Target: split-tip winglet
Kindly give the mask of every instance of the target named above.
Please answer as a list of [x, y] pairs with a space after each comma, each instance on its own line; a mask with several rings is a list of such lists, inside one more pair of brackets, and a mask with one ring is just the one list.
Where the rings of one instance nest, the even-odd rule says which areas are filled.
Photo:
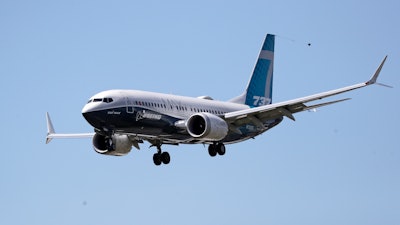
[[47, 128], [46, 144], [48, 144], [52, 139], [52, 138], [48, 136], [55, 133], [55, 131], [52, 123], [48, 112], [46, 112]]
[[366, 85], [376, 84], [375, 83], [388, 87], [392, 87], [387, 85], [381, 84], [376, 82], [378, 77], [385, 62], [387, 58], [387, 55], [386, 55], [378, 68], [373, 76], [372, 76], [370, 80], [366, 82]]

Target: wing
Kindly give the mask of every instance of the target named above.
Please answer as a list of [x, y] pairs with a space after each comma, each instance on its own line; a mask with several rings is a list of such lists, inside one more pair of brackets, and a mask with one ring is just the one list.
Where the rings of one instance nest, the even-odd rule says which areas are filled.
[[[164, 144], [177, 145], [180, 143], [186, 143], [190, 142], [193, 138], [179, 140], [181, 139], [172, 138], [171, 135], [163, 135], [159, 136], [151, 135], [139, 134], [120, 132], [116, 133], [127, 135], [132, 142], [133, 146], [138, 149], [140, 149], [138, 143], [143, 143], [143, 139], [154, 145], [160, 142]], [[49, 114], [47, 111], [46, 115], [47, 127], [46, 144], [50, 143], [51, 139], [66, 139], [87, 138], [91, 138], [95, 135], [94, 131], [93, 133], [56, 133], [52, 122]]]
[[94, 133], [84, 133], [66, 134], [59, 134], [55, 132], [53, 125], [50, 118], [49, 113], [46, 113], [47, 126], [47, 130], [46, 143], [47, 144], [54, 138], [90, 138], [94, 136], [96, 134]]
[[227, 113], [224, 116], [226, 121], [232, 126], [238, 125], [238, 126], [250, 121], [256, 124], [270, 119], [274, 119], [279, 118], [284, 116], [291, 119], [291, 120], [295, 120], [293, 114], [303, 111], [313, 109], [327, 105], [349, 100], [348, 98], [316, 104], [307, 105], [307, 103], [322, 99], [346, 92], [361, 88], [376, 83], [377, 79], [382, 68], [386, 60], [387, 55], [383, 60], [373, 76], [366, 82], [361, 83], [341, 88], [304, 97], [296, 99], [278, 103], [263, 106], [259, 107]]

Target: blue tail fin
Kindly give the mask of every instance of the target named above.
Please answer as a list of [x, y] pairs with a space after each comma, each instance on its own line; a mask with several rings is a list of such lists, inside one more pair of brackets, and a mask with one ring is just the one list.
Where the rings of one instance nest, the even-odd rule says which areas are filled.
[[273, 71], [274, 53], [275, 37], [274, 35], [268, 34], [265, 39], [252, 75], [245, 92], [241, 95], [229, 101], [237, 103], [245, 104], [251, 107], [256, 107], [273, 103], [272, 102]]

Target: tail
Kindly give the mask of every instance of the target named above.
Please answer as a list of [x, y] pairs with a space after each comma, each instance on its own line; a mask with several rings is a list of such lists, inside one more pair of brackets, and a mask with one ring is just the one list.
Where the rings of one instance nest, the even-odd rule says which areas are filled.
[[268, 34], [265, 39], [252, 75], [250, 80], [247, 86], [245, 93], [237, 97], [230, 100], [232, 102], [241, 104], [245, 104], [251, 107], [256, 107], [264, 105], [271, 104], [272, 102], [273, 73], [275, 35]]

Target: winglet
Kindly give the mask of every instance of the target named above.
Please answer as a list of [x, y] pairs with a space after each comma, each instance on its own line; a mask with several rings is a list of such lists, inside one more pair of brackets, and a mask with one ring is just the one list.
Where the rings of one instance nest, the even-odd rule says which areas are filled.
[[[387, 58], [387, 54], [385, 57], [378, 68], [375, 73], [371, 78], [370, 80], [366, 82], [366, 86], [367, 85], [375, 84], [382, 68]], [[388, 86], [386, 85], [385, 85], [383, 86]], [[388, 87], [390, 87], [389, 85]]]
[[55, 133], [55, 131], [52, 123], [48, 112], [46, 112], [47, 128], [46, 144], [48, 144], [52, 139], [51, 135]]

